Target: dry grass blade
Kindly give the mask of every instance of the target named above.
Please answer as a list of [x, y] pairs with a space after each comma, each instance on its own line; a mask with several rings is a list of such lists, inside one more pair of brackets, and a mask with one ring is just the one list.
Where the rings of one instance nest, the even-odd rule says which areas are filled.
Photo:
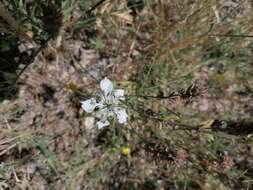
[[17, 146], [17, 143], [13, 144], [7, 147], [7, 146], [3, 148], [1, 146], [0, 149], [4, 149], [0, 152], [0, 156], [4, 155], [4, 154], [13, 148]]
[[112, 15], [117, 17], [121, 19], [123, 21], [129, 24], [133, 24], [133, 17], [129, 14], [130, 13], [126, 11], [124, 12], [116, 12], [112, 13]]
[[19, 37], [30, 41], [31, 42], [33, 41], [32, 38], [25, 33], [18, 22], [16, 20], [4, 6], [0, 1], [0, 31], [8, 33], [14, 33], [18, 35]]
[[0, 156], [2, 156], [8, 152], [10, 150], [14, 148], [18, 145], [20, 144], [20, 140], [28, 137], [33, 133], [31, 132], [15, 132], [12, 130], [0, 130], [1, 132], [0, 139]]

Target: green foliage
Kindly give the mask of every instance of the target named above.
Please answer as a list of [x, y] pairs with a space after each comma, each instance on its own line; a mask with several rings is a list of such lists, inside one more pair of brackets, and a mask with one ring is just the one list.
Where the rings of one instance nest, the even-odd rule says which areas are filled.
[[[252, 163], [252, 107], [252, 37], [245, 35], [251, 32], [252, 13], [247, 8], [249, 1], [242, 1], [228, 13], [220, 1], [202, 0], [191, 1], [185, 0], [160, 1], [156, 0], [103, 1], [93, 0], [44, 0], [40, 1], [12, 0], [1, 0], [0, 9], [0, 86], [0, 101], [18, 97], [19, 74], [21, 69], [32, 63], [40, 51], [50, 42], [49, 52], [55, 52], [58, 61], [64, 61], [66, 68], [80, 62], [78, 55], [85, 47], [95, 49], [97, 57], [109, 57], [110, 64], [102, 66], [104, 70], [102, 74], [118, 80], [128, 93], [125, 104], [129, 115], [129, 126], [119, 126], [115, 124], [102, 130], [89, 129], [86, 116], [80, 109], [80, 101], [90, 97], [90, 88], [95, 87], [94, 82], [85, 86], [69, 82], [55, 89], [66, 90], [63, 97], [56, 97], [58, 101], [47, 107], [40, 102], [41, 96], [49, 94], [48, 90], [42, 94], [36, 92], [32, 95], [39, 107], [32, 114], [42, 114], [41, 119], [34, 117], [33, 125], [16, 127], [23, 115], [30, 117], [26, 111], [31, 107], [16, 105], [6, 113], [1, 113], [0, 144], [0, 188], [14, 189], [24, 182], [35, 188], [42, 185], [38, 182], [43, 182], [45, 189], [158, 189], [253, 189]], [[67, 125], [63, 119], [51, 117], [48, 110], [58, 106], [66, 96], [67, 102], [61, 115], [65, 115], [71, 126]], [[69, 46], [65, 49], [64, 45], [76, 41], [81, 42], [77, 55], [66, 56]], [[19, 51], [19, 45], [28, 43], [35, 44], [30, 53]], [[47, 61], [44, 72], [50, 72], [47, 68], [57, 64], [46, 59], [46, 51], [41, 56]], [[29, 179], [25, 178], [31, 163], [36, 166]], [[58, 47], [54, 47], [54, 43], [60, 39], [61, 36], [64, 42]], [[87, 68], [74, 67], [73, 75]], [[90, 67], [99, 65], [96, 59]], [[55, 123], [60, 123], [62, 128], [54, 127]], [[45, 121], [43, 116], [50, 117], [50, 121]], [[130, 73], [132, 65], [136, 72]], [[85, 72], [85, 79], [91, 77]], [[120, 81], [127, 77], [129, 81]], [[30, 96], [24, 101], [31, 101]]]

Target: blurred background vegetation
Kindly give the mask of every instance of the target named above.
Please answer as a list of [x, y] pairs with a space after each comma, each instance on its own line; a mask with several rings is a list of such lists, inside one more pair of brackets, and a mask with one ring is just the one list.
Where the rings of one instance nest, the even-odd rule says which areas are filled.
[[[0, 0], [0, 7], [0, 189], [161, 189], [253, 189], [253, 97], [253, 32], [253, 3], [249, 0], [234, 1], [227, 0], [80, 0]], [[98, 83], [105, 75], [110, 78], [119, 86], [128, 91], [126, 104], [130, 118], [128, 127], [111, 126], [101, 131], [94, 129], [94, 119], [80, 110], [80, 101], [88, 97], [97, 89]]]

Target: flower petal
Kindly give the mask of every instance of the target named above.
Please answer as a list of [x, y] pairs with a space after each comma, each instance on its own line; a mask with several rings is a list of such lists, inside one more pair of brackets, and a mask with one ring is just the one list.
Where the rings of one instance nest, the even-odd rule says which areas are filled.
[[113, 84], [109, 79], [105, 77], [100, 83], [100, 87], [102, 91], [103, 91], [106, 96], [107, 96], [112, 92], [113, 88]]
[[97, 122], [96, 125], [98, 129], [101, 129], [105, 127], [110, 125], [109, 121], [107, 120], [101, 120]]
[[97, 106], [96, 99], [94, 98], [92, 98], [85, 101], [80, 102], [82, 103], [82, 108], [85, 112], [89, 113], [93, 112], [96, 106]]
[[125, 100], [124, 94], [124, 90], [122, 89], [117, 89], [113, 91], [113, 93], [115, 97], [116, 98], [121, 100]]
[[120, 107], [115, 107], [114, 110], [115, 115], [116, 114], [118, 121], [120, 124], [127, 124], [128, 117], [127, 113], [125, 109]]

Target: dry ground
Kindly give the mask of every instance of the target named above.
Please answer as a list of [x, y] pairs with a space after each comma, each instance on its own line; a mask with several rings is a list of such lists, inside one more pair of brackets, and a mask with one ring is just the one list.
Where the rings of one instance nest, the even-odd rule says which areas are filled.
[[[253, 183], [253, 95], [252, 28], [253, 4], [250, 0], [240, 1], [189, 0], [125, 1], [110, 0], [103, 3], [91, 13], [96, 16], [95, 22], [87, 26], [80, 7], [78, 5], [72, 10], [70, 18], [78, 21], [69, 27], [69, 20], [65, 21], [57, 38], [49, 42], [47, 47], [41, 51], [34, 61], [19, 78], [19, 90], [17, 98], [3, 100], [0, 105], [0, 189], [81, 189], [240, 189], [253, 189]], [[129, 119], [129, 124], [125, 127], [118, 125], [99, 130], [94, 127], [95, 119], [81, 109], [80, 101], [86, 99], [99, 90], [99, 82], [105, 75], [113, 80], [116, 86], [124, 88], [127, 92], [127, 100]], [[25, 51], [29, 51], [29, 43], [25, 42], [24, 47]], [[129, 147], [129, 155], [121, 151]]]

